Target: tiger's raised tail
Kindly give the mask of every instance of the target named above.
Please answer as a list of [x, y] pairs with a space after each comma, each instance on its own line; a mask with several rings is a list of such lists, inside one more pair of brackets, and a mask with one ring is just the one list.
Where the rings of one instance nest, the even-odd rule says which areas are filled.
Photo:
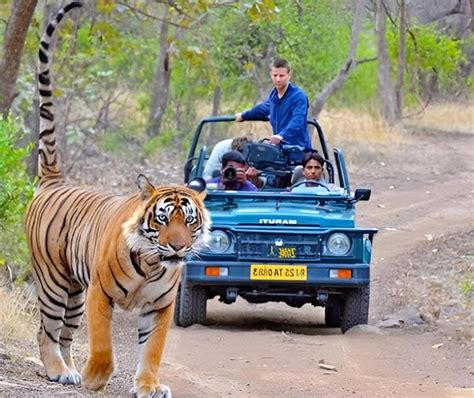
[[38, 175], [40, 178], [40, 186], [47, 182], [62, 181], [62, 174], [60, 169], [59, 154], [57, 149], [55, 133], [54, 108], [52, 100], [52, 87], [50, 77], [50, 61], [49, 48], [52, 36], [56, 28], [66, 13], [75, 8], [83, 6], [80, 2], [71, 2], [58, 12], [56, 16], [48, 25], [46, 30], [41, 39], [39, 53], [37, 68], [40, 103], [40, 125], [39, 146], [38, 169]]

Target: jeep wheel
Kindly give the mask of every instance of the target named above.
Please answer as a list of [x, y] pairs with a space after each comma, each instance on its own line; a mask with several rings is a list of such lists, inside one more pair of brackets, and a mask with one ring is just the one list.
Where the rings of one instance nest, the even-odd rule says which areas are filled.
[[327, 304], [325, 308], [325, 323], [327, 327], [340, 327], [342, 319], [342, 306], [340, 297], [330, 296]]
[[344, 306], [342, 312], [341, 331], [344, 333], [354, 326], [361, 324], [367, 324], [368, 322], [370, 292], [370, 286], [368, 285], [363, 287], [349, 290], [345, 295]]
[[187, 327], [196, 323], [203, 324], [206, 320], [206, 315], [207, 293], [206, 289], [200, 286], [189, 287], [186, 283], [181, 283], [178, 289], [174, 314], [174, 320], [176, 325], [182, 327]]

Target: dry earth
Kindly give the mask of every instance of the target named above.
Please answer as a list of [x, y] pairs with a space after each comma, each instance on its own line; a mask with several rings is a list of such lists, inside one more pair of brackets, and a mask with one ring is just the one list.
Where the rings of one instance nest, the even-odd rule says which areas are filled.
[[[170, 331], [160, 375], [162, 382], [172, 387], [174, 397], [414, 397], [474, 397], [474, 374], [472, 348], [473, 297], [462, 292], [461, 286], [467, 276], [473, 277], [474, 231], [474, 134], [403, 133], [401, 142], [388, 151], [379, 152], [369, 160], [350, 163], [354, 187], [372, 187], [372, 200], [358, 204], [358, 225], [380, 228], [375, 240], [372, 275], [371, 324], [378, 325], [385, 319], [393, 328], [374, 327], [364, 330], [356, 328], [343, 335], [338, 330], [324, 327], [323, 311], [307, 305], [299, 310], [282, 304], [251, 305], [241, 300], [230, 306], [214, 301], [208, 304], [209, 325], [184, 329], [173, 326]], [[126, 396], [131, 385], [136, 357], [136, 315], [118, 311], [114, 315], [116, 370], [106, 389], [94, 394], [81, 387], [57, 385], [46, 381], [35, 345], [21, 338], [0, 346], [0, 397], [37, 397]], [[125, 178], [104, 170], [100, 175], [91, 168], [76, 175], [86, 182], [123, 185]], [[75, 348], [77, 362], [82, 366], [86, 356], [85, 324], [79, 331]], [[180, 166], [174, 166], [165, 174], [155, 173], [159, 180], [179, 180]], [[129, 176], [131, 167], [116, 163], [111, 169], [128, 171], [123, 175]], [[325, 370], [319, 366], [322, 362], [334, 366], [336, 370]], [[143, 166], [142, 170], [154, 172], [153, 168]]]

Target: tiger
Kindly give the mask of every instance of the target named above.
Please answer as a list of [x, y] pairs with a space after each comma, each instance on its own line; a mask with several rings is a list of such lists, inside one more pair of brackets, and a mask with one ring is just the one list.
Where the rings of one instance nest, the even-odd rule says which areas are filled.
[[[167, 334], [169, 330], [185, 256], [199, 250], [209, 239], [210, 219], [204, 204], [205, 190], [197, 191], [185, 186], [173, 185], [154, 186], [143, 173], [137, 177], [138, 193], [127, 196], [115, 195], [67, 184], [60, 168], [60, 157], [56, 143], [55, 122], [50, 73], [50, 58], [49, 49], [54, 31], [67, 12], [81, 6], [81, 2], [71, 2], [57, 13], [50, 21], [40, 41], [37, 69], [40, 101], [40, 122], [37, 189], [26, 210], [25, 227], [32, 263], [32, 272], [37, 292], [40, 315], [40, 327], [37, 336], [40, 356], [49, 380], [65, 384], [81, 384], [92, 390], [98, 390], [106, 385], [114, 369], [112, 338], [112, 315], [115, 304], [126, 310], [138, 309], [138, 362], [131, 392], [139, 397], [171, 397], [171, 389], [159, 381], [158, 372]], [[77, 370], [70, 352], [74, 334], [85, 311], [88, 325], [88, 356], [81, 375]]]

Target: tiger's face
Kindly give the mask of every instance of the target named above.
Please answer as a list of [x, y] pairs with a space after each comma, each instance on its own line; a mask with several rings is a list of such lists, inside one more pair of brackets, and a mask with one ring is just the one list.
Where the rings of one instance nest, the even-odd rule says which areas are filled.
[[152, 252], [160, 257], [161, 261], [180, 261], [193, 250], [198, 249], [207, 242], [209, 231], [209, 217], [204, 205], [205, 192], [198, 193], [188, 188], [180, 186], [174, 186], [165, 188], [155, 187], [141, 174], [138, 181], [141, 192], [141, 197], [145, 204], [145, 208], [134, 229], [133, 238], [128, 240], [130, 248], [139, 250], [143, 252]]

